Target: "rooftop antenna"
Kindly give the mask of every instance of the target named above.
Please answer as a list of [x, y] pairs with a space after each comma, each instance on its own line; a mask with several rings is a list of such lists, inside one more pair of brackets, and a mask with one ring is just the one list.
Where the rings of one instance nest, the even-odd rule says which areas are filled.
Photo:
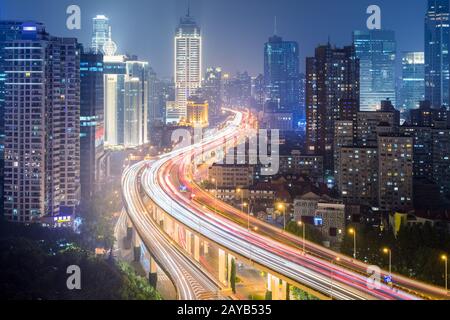
[[187, 17], [190, 17], [190, 0], [188, 0], [187, 13]]
[[274, 35], [277, 35], [277, 16], [275, 16], [274, 19]]

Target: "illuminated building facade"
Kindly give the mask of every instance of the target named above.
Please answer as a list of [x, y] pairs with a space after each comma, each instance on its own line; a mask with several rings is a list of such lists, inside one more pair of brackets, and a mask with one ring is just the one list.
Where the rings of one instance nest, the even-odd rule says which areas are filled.
[[[178, 121], [185, 120], [187, 116], [187, 109], [188, 98], [195, 94], [201, 86], [202, 78], [202, 38], [200, 33], [200, 29], [193, 18], [188, 11], [187, 15], [181, 18], [175, 34], [175, 53], [174, 57], [175, 69], [174, 80], [175, 78], [175, 91], [178, 113], [172, 112], [172, 116], [176, 116]], [[167, 120], [169, 121], [169, 116]]]
[[396, 105], [396, 45], [395, 32], [387, 30], [369, 30], [365, 31], [354, 31], [353, 36], [353, 42], [357, 57], [360, 61], [360, 111], [375, 111], [380, 108], [381, 101], [389, 99]]
[[306, 90], [306, 102], [307, 128], [306, 132], [307, 150], [310, 154], [323, 155], [325, 170], [333, 171], [335, 121], [340, 119], [342, 101], [359, 101], [359, 64], [352, 46], [342, 48], [334, 48], [329, 44], [316, 48], [315, 57], [307, 58], [306, 71], [307, 69]]
[[425, 20], [425, 92], [426, 100], [430, 101], [434, 108], [439, 108], [444, 105], [448, 107], [449, 103], [450, 88], [449, 83], [450, 72], [449, 47], [450, 38], [449, 0], [428, 0], [428, 7]]
[[413, 146], [414, 138], [395, 134], [381, 134], [378, 139], [379, 175], [379, 206], [381, 210], [390, 212], [399, 211], [406, 212], [412, 208], [413, 202]]
[[102, 159], [104, 155], [104, 128], [104, 83], [103, 54], [84, 53], [81, 55], [80, 72], [80, 87], [81, 85], [80, 100], [80, 160], [81, 168], [80, 172], [81, 200], [82, 204], [88, 204], [93, 198], [94, 193], [104, 173], [105, 168], [102, 168]]
[[105, 91], [104, 95], [105, 125], [105, 143], [109, 146], [135, 147], [147, 143], [148, 139], [148, 112], [149, 84], [148, 80], [149, 74], [149, 67], [147, 62], [140, 61], [124, 56], [104, 56], [104, 85]]
[[93, 32], [92, 37], [91, 48], [94, 53], [104, 53], [104, 48], [105, 42], [106, 44], [110, 37], [109, 19], [103, 15], [98, 15], [93, 18]]
[[208, 101], [206, 101], [196, 97], [192, 97], [188, 99], [187, 110], [187, 124], [193, 127], [206, 127], [209, 125], [208, 114]]
[[17, 222], [34, 222], [46, 215], [54, 216], [64, 212], [72, 212], [79, 203], [80, 165], [80, 76], [79, 71], [80, 60], [79, 45], [76, 39], [51, 37], [46, 31], [43, 25], [35, 22], [26, 22], [21, 25], [18, 37], [13, 40], [6, 39], [4, 46], [4, 70], [6, 75], [4, 112], [5, 130], [4, 211], [7, 220]]
[[419, 107], [421, 101], [425, 100], [425, 77], [424, 52], [404, 52], [402, 59], [402, 75], [401, 92], [400, 97], [401, 101], [400, 105], [403, 111], [414, 109]]
[[299, 47], [297, 42], [291, 41], [284, 41], [280, 36], [272, 36], [265, 45], [264, 52], [264, 75], [266, 91], [266, 99], [277, 104], [277, 111], [292, 113], [299, 110], [299, 97], [300, 93], [299, 84], [299, 78], [300, 74], [299, 69]]

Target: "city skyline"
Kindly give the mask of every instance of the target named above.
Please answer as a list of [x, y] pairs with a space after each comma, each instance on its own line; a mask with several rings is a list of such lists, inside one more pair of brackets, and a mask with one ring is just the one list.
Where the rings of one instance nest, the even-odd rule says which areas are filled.
[[0, 299], [66, 300], [317, 300], [448, 300], [448, 257], [450, 250], [450, 126], [448, 59], [450, 0], [421, 0], [429, 5], [404, 6], [407, 13], [421, 12], [411, 20], [401, 6], [381, 0], [375, 5], [365, 0], [330, 1], [182, 0], [136, 0], [121, 8], [121, 3], [40, 0], [40, 6], [29, 0], [0, 2], [0, 249]]
[[[211, 66], [221, 66], [226, 72], [247, 71], [254, 76], [263, 72], [264, 63], [261, 44], [274, 34], [274, 20], [277, 16], [277, 33], [285, 39], [299, 43], [300, 71], [305, 72], [305, 59], [313, 54], [316, 46], [327, 42], [330, 37], [332, 45], [343, 46], [352, 43], [352, 31], [366, 29], [366, 9], [372, 2], [352, 0], [353, 4], [340, 5], [330, 1], [322, 0], [313, 2], [284, 0], [279, 6], [273, 1], [258, 2], [258, 15], [254, 15], [255, 1], [251, 0], [239, 4], [235, 1], [219, 2], [210, 2], [199, 0], [191, 0], [191, 14], [201, 27], [204, 44], [204, 68]], [[161, 78], [173, 78], [173, 64], [170, 57], [173, 49], [173, 29], [178, 23], [180, 17], [186, 15], [187, 1], [156, 1], [144, 2], [137, 0], [130, 2], [128, 10], [124, 11], [122, 3], [90, 2], [82, 0], [77, 3], [81, 7], [82, 19], [82, 30], [69, 31], [65, 27], [66, 15], [65, 10], [70, 3], [66, 0], [55, 3], [44, 3], [33, 11], [33, 16], [27, 16], [24, 12], [30, 1], [6, 2], [0, 10], [0, 19], [32, 19], [45, 23], [48, 31], [59, 36], [77, 37], [86, 47], [91, 45], [92, 27], [92, 18], [99, 14], [106, 15], [113, 30], [113, 37], [119, 48], [120, 53], [132, 53], [149, 62]], [[424, 51], [423, 37], [424, 31], [423, 25], [427, 5], [425, 0], [421, 5], [407, 7], [387, 1], [377, 1], [382, 11], [382, 28], [395, 31], [398, 41], [398, 53], [405, 51]], [[401, 9], [403, 19], [399, 20], [395, 18]], [[408, 37], [412, 31], [418, 37]], [[142, 41], [143, 34], [147, 37], [148, 41]], [[61, 10], [61, 16], [53, 14]], [[132, 11], [134, 16], [129, 16]], [[309, 32], [314, 28], [314, 33]]]

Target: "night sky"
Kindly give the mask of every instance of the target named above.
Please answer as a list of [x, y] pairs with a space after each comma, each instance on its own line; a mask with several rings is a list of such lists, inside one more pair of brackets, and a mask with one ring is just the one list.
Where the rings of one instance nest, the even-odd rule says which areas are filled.
[[[278, 33], [286, 40], [294, 40], [299, 42], [301, 54], [301, 66], [304, 71], [304, 58], [313, 54], [315, 46], [326, 43], [329, 36], [332, 43], [339, 45], [351, 44], [351, 30], [366, 28], [366, 8], [373, 3], [379, 5], [382, 10], [382, 27], [397, 31], [398, 51], [423, 51], [423, 27], [426, 8], [426, 0], [256, 0], [191, 0], [191, 13], [201, 26], [204, 39], [204, 66], [222, 66], [226, 71], [233, 72], [246, 70], [254, 75], [263, 71], [263, 44], [273, 33], [275, 15], [278, 21]], [[91, 19], [97, 14], [105, 14], [110, 18], [114, 41], [118, 44], [120, 53], [136, 54], [142, 59], [148, 60], [157, 73], [162, 77], [171, 77], [173, 70], [173, 35], [180, 16], [186, 14], [187, 0], [0, 0], [0, 19], [31, 19], [44, 22], [52, 35], [77, 37], [84, 45], [89, 45], [92, 31]], [[80, 5], [82, 12], [82, 28], [79, 32], [66, 30], [66, 7], [72, 4]]]

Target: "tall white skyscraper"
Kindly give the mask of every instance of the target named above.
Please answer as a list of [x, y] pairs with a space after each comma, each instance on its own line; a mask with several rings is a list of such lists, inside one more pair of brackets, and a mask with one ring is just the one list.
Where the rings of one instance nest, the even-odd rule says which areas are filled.
[[[175, 42], [175, 83], [177, 110], [175, 118], [179, 120], [186, 119], [187, 113], [187, 101], [190, 96], [194, 95], [201, 86], [202, 74], [202, 38], [200, 33], [200, 29], [188, 11], [187, 16], [180, 18], [180, 23], [176, 29]], [[174, 116], [172, 111], [172, 117]]]
[[102, 15], [98, 15], [93, 18], [93, 29], [91, 49], [92, 49], [94, 53], [104, 53], [104, 44], [110, 39], [110, 35], [109, 20], [106, 16]]
[[135, 147], [147, 143], [148, 139], [147, 125], [148, 101], [148, 77], [149, 67], [148, 62], [133, 60], [126, 56], [104, 56], [104, 63], [105, 68], [104, 75], [105, 131], [105, 144], [109, 146], [114, 146]]

